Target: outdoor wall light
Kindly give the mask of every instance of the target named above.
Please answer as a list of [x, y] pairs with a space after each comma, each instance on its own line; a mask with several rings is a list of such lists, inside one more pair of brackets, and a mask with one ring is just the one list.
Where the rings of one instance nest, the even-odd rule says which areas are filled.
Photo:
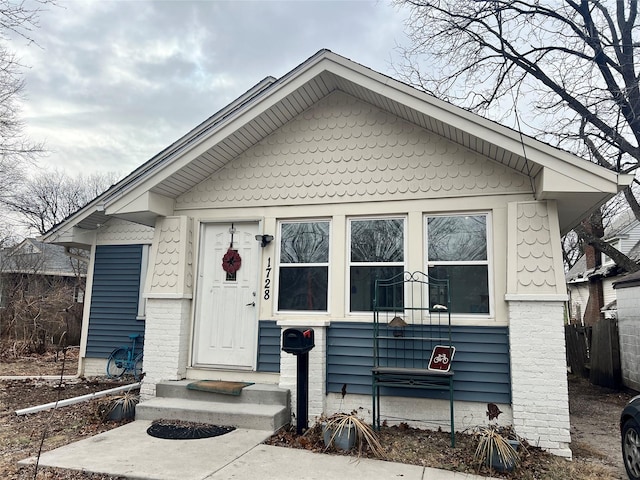
[[266, 246], [272, 241], [273, 241], [274, 237], [273, 235], [263, 234], [265, 235], [257, 235], [256, 234], [255, 239], [260, 242], [260, 246], [264, 248]]

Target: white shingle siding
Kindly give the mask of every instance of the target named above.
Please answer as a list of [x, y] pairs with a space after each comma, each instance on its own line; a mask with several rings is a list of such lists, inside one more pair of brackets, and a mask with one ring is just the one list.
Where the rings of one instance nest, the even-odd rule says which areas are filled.
[[229, 208], [262, 206], [360, 203], [386, 201], [477, 196], [508, 193], [519, 194], [531, 192], [531, 185], [526, 176], [461, 147], [457, 144], [342, 92], [334, 92], [300, 115], [243, 153], [213, 175], [176, 199], [176, 211], [205, 208]]
[[96, 245], [119, 245], [142, 244], [149, 244], [153, 241], [154, 228], [115, 218], [112, 218], [106, 223], [98, 228], [96, 238]]

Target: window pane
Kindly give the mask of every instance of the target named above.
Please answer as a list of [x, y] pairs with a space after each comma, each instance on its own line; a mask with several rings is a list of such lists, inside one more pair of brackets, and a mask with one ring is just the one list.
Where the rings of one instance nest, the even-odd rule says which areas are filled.
[[403, 219], [389, 219], [387, 220], [360, 220], [351, 222], [351, 262], [401, 262], [404, 260], [403, 253]]
[[487, 260], [486, 216], [461, 216], [446, 217], [429, 217], [428, 222], [428, 261], [476, 261]]
[[281, 267], [279, 274], [279, 283], [278, 308], [280, 311], [291, 310], [308, 310], [327, 311], [328, 267]]
[[[350, 270], [350, 312], [373, 311], [373, 305], [375, 282], [376, 279], [389, 279], [403, 272], [403, 267], [384, 267], [352, 266]], [[382, 298], [378, 299], [380, 307], [394, 307], [403, 308], [403, 293], [402, 286], [400, 285], [392, 292], [387, 289]]]
[[[429, 276], [439, 279], [449, 279], [449, 284], [451, 299], [451, 313], [489, 313], [488, 265], [449, 265], [446, 266], [429, 267]], [[429, 294], [429, 304], [431, 308], [436, 304], [446, 305], [446, 288], [435, 285], [430, 285]]]
[[281, 263], [327, 263], [329, 256], [329, 222], [306, 222], [304, 223], [283, 223], [281, 230]]

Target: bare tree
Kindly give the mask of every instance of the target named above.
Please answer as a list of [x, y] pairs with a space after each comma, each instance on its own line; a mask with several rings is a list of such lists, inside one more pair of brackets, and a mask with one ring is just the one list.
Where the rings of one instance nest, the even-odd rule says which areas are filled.
[[85, 205], [117, 181], [117, 174], [113, 173], [102, 174], [98, 173], [85, 177], [81, 174], [74, 178], [61, 171], [45, 172], [35, 177], [25, 180], [20, 188], [8, 198], [0, 199], [8, 209], [17, 214], [23, 225], [28, 228], [42, 234]]
[[[75, 293], [85, 288], [86, 264], [78, 259], [69, 257], [65, 258], [61, 247], [30, 240], [25, 241], [12, 247], [0, 249], [0, 339], [18, 343], [28, 351], [37, 351], [42, 353], [48, 344], [66, 344], [70, 341], [74, 344], [78, 343], [81, 321], [81, 310], [74, 298]], [[68, 263], [65, 267], [65, 259]]]
[[0, 45], [0, 171], [3, 177], [3, 183], [14, 182], [21, 171], [13, 167], [23, 165], [23, 160], [31, 160], [36, 155], [42, 152], [42, 145], [31, 143], [23, 134], [24, 125], [20, 117], [19, 101], [21, 100], [24, 87], [24, 80], [21, 76], [22, 65], [18, 61], [14, 54], [4, 47]]
[[[619, 173], [634, 173], [640, 166], [640, 93], [638, 73], [640, 40], [638, 33], [637, 0], [563, 0], [396, 0], [397, 4], [410, 7], [411, 12], [407, 28], [412, 45], [403, 50], [405, 63], [397, 67], [406, 80], [441, 98], [479, 113], [502, 112], [496, 120], [522, 121], [531, 134], [565, 148]], [[582, 239], [607, 254], [617, 263], [632, 272], [639, 269], [635, 263], [589, 232], [581, 225], [576, 230]], [[635, 215], [640, 221], [640, 206], [630, 187], [623, 193]]]
[[24, 83], [23, 72], [24, 66], [12, 51], [9, 44], [13, 36], [32, 43], [31, 33], [38, 27], [39, 16], [45, 6], [55, 4], [55, 0], [34, 0], [28, 1], [0, 0], [0, 201], [12, 193], [15, 186], [20, 184], [24, 176], [25, 170], [43, 150], [43, 144], [31, 141], [24, 135], [24, 124], [20, 115], [20, 102], [23, 97]]

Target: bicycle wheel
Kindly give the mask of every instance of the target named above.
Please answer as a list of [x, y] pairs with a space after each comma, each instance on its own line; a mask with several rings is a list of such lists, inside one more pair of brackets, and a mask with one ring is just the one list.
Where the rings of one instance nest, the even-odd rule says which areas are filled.
[[121, 377], [124, 373], [127, 367], [128, 355], [127, 349], [121, 347], [113, 351], [109, 357], [106, 368], [107, 378], [114, 378]]
[[139, 353], [135, 358], [134, 361], [134, 365], [133, 374], [136, 381], [139, 380], [142, 373], [143, 363], [143, 353]]

